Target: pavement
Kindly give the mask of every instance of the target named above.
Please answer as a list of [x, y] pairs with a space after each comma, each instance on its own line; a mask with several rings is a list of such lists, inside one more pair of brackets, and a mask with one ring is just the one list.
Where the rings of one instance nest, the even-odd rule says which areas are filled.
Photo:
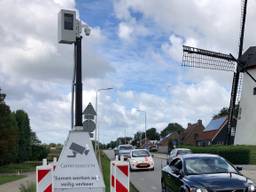
[[[161, 185], [160, 181], [161, 175], [161, 170], [166, 164], [167, 155], [166, 154], [154, 153], [155, 170], [153, 171], [141, 171], [131, 172], [130, 182], [141, 192], [157, 192], [161, 191]], [[243, 167], [242, 175], [243, 174], [250, 178], [256, 183], [256, 165], [238, 165]], [[114, 160], [114, 152], [111, 150], [104, 150], [105, 154], [112, 160]]]
[[30, 173], [25, 173], [26, 177], [15, 181], [11, 182], [1, 185], [0, 186], [0, 192], [17, 192], [21, 191], [19, 189], [22, 184], [25, 185], [28, 183], [35, 182], [35, 178], [36, 178], [35, 172], [28, 172]]

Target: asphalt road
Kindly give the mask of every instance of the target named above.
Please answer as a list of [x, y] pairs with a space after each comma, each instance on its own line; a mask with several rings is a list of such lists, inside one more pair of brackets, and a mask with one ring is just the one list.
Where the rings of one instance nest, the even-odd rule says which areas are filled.
[[[156, 154], [154, 158], [155, 166], [155, 170], [153, 171], [141, 171], [131, 172], [131, 183], [141, 192], [160, 192], [161, 190], [161, 185], [160, 181], [161, 177], [161, 167], [165, 166], [166, 164], [166, 155], [162, 154]], [[242, 173], [253, 180], [255, 183], [256, 181], [256, 166], [254, 165], [242, 165], [243, 169]], [[114, 152], [111, 150], [105, 150], [106, 155], [111, 159], [115, 159], [114, 156]]]
[[[130, 176], [131, 182], [140, 192], [160, 192], [161, 190], [161, 181], [160, 183], [161, 175], [161, 162], [163, 167], [166, 163], [166, 160], [163, 160], [158, 158], [154, 158], [155, 166], [155, 170], [153, 171], [139, 171], [131, 172], [131, 178]], [[105, 154], [112, 160], [115, 159], [114, 156], [114, 152], [111, 150], [104, 150]]]

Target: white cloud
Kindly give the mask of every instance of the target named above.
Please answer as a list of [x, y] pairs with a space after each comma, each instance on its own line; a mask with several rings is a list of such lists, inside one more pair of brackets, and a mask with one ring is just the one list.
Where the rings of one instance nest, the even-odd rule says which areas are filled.
[[132, 37], [131, 36], [133, 33], [134, 32], [133, 27], [128, 25], [124, 23], [120, 23], [118, 29], [118, 34], [119, 38], [129, 41], [130, 41]]
[[[188, 1], [184, 0], [175, 0], [171, 1], [161, 0], [156, 1], [152, 0], [143, 1], [129, 0], [121, 0], [117, 1], [114, 1], [116, 15], [122, 19], [132, 19], [131, 11], [142, 13], [144, 19], [151, 19], [156, 25], [152, 25], [152, 30], [159, 28], [167, 33], [174, 33], [185, 38], [193, 38], [198, 42], [198, 46], [204, 48], [217, 50], [227, 52], [237, 53], [240, 19], [240, 0], [205, 0], [201, 1], [195, 0]], [[246, 47], [256, 41], [256, 38], [253, 32], [256, 29], [253, 21], [256, 15], [255, 11], [256, 5], [256, 1], [248, 1], [248, 14], [246, 26]], [[120, 13], [125, 13], [126, 17]]]
[[181, 62], [182, 60], [182, 51], [183, 39], [179, 37], [174, 34], [169, 37], [169, 42], [167, 43], [162, 44], [162, 50], [174, 60], [178, 62]]

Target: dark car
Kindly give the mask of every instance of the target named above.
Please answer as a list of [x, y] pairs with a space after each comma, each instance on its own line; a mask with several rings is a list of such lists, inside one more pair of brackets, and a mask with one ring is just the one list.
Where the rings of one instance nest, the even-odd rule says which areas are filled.
[[217, 155], [205, 154], [186, 154], [178, 157], [171, 161], [169, 165], [165, 166], [162, 170], [161, 183], [163, 192], [171, 191], [174, 192], [255, 192], [255, 186], [252, 181], [244, 176], [239, 172], [243, 168], [239, 167], [235, 167], [229, 163], [223, 158]]

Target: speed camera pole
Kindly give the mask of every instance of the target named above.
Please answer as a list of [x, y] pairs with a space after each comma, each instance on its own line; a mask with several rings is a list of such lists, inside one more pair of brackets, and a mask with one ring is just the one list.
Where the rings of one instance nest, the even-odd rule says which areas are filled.
[[[73, 192], [79, 191], [88, 192], [105, 192], [105, 186], [102, 173], [94, 152], [91, 137], [96, 128], [94, 120], [96, 113], [90, 103], [87, 107], [83, 114], [82, 110], [82, 37], [82, 30], [84, 30], [86, 36], [90, 36], [90, 27], [76, 18], [76, 11], [72, 10], [67, 10], [61, 9], [58, 15], [58, 42], [64, 44], [74, 44], [74, 68], [72, 85], [71, 108], [71, 121], [72, 127], [65, 142], [54, 171], [53, 184], [55, 192], [62, 192], [60, 191]], [[78, 165], [90, 165], [82, 167]], [[58, 178], [66, 178], [65, 181]], [[66, 167], [61, 165], [72, 165]], [[84, 113], [84, 122], [82, 117]], [[72, 117], [74, 113], [75, 118]], [[73, 184], [71, 186], [67, 184]]]
[[82, 37], [80, 36], [81, 37], [77, 37], [75, 43], [74, 42], [75, 52], [75, 71], [76, 75], [75, 82], [75, 126], [80, 126], [84, 125], [82, 123], [82, 69], [81, 60], [82, 62], [81, 53], [81, 43]]

